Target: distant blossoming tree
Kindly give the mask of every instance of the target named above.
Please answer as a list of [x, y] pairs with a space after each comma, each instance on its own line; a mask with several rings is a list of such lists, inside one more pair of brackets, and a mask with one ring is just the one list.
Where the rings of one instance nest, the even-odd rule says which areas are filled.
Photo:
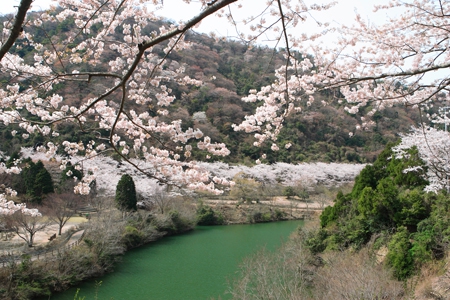
[[[405, 155], [408, 155], [406, 150], [413, 147], [417, 147], [419, 156], [425, 163], [427, 168], [426, 172], [426, 176], [429, 183], [425, 189], [427, 191], [432, 192], [436, 192], [442, 189], [450, 190], [450, 133], [442, 130], [438, 130], [434, 128], [412, 128], [410, 133], [402, 136], [401, 143], [393, 148], [396, 157], [400, 158]], [[413, 172], [422, 171], [422, 166], [412, 166], [404, 170], [404, 172]]]
[[[37, 209], [33, 209], [27, 208], [25, 204], [15, 204], [13, 200], [8, 200], [7, 196], [15, 197], [17, 194], [17, 192], [9, 188], [5, 188], [5, 190], [0, 193], [0, 215], [11, 215], [17, 212], [22, 214], [27, 215], [34, 217], [41, 216]], [[4, 163], [0, 163], [0, 174], [16, 174], [20, 173], [21, 169], [15, 166], [9, 168], [8, 169]]]

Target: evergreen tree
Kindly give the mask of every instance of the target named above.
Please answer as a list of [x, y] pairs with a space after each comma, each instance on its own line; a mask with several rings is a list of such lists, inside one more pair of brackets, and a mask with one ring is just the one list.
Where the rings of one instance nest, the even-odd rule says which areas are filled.
[[53, 182], [50, 174], [44, 166], [41, 160], [35, 163], [28, 159], [27, 163], [27, 167], [23, 169], [22, 175], [26, 191], [26, 195], [30, 196], [32, 202], [41, 203], [43, 194], [53, 193], [54, 189]]
[[37, 165], [38, 172], [36, 177], [35, 184], [35, 189], [37, 189], [41, 195], [50, 193], [54, 192], [54, 188], [52, 179], [50, 174], [41, 161], [38, 161], [36, 165]]
[[[334, 205], [326, 208], [320, 216], [322, 229], [308, 241], [312, 250], [318, 249], [322, 252], [326, 249], [332, 250], [350, 247], [358, 249], [367, 243], [372, 239], [376, 240], [376, 250], [382, 245], [387, 246], [388, 252], [386, 259], [387, 264], [392, 268], [396, 278], [402, 280], [412, 275], [417, 268], [425, 261], [443, 256], [444, 249], [448, 249], [449, 233], [448, 225], [450, 201], [445, 191], [440, 194], [427, 194], [423, 189], [428, 183], [422, 176], [425, 168], [424, 164], [417, 155], [417, 149], [413, 148], [406, 151], [408, 155], [401, 157], [395, 157], [389, 145], [380, 155], [373, 165], [366, 166], [356, 178], [352, 192], [346, 195], [341, 192], [337, 195]], [[403, 173], [406, 168], [418, 165], [422, 167], [418, 172]]]
[[10, 156], [11, 157], [7, 160], [6, 165], [9, 168], [13, 166], [14, 166], [14, 162], [19, 159], [21, 158], [20, 152], [16, 151]]
[[386, 257], [388, 265], [392, 267], [394, 272], [394, 276], [399, 280], [403, 280], [409, 277], [414, 271], [415, 266], [413, 260], [411, 249], [410, 234], [406, 227], [400, 226], [402, 227], [397, 228], [397, 232], [393, 236], [388, 246], [389, 250]]
[[136, 203], [137, 205], [137, 199], [135, 185], [133, 180], [131, 176], [127, 174], [123, 174], [116, 187], [116, 193], [115, 197], [116, 205], [120, 210], [125, 211], [133, 211], [137, 210]]

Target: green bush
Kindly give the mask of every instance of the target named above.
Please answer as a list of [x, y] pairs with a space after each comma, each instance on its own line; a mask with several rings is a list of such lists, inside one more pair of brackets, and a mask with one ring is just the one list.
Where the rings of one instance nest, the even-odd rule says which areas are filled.
[[250, 223], [257, 223], [270, 222], [275, 220], [274, 214], [273, 216], [271, 212], [252, 211], [247, 217], [247, 221]]
[[305, 236], [305, 244], [307, 248], [311, 251], [311, 253], [315, 254], [323, 252], [325, 250], [327, 246], [326, 241], [329, 236], [328, 232], [324, 229], [320, 229], [316, 232], [313, 232]]
[[197, 224], [200, 225], [220, 225], [224, 223], [224, 221], [223, 217], [220, 213], [216, 213], [210, 206], [206, 206], [202, 204], [201, 203], [198, 209], [197, 208], [196, 216]]
[[262, 213], [260, 212], [254, 212], [250, 213], [247, 217], [247, 221], [250, 223], [256, 223], [261, 222], [262, 218]]
[[122, 236], [122, 241], [128, 249], [141, 245], [143, 242], [143, 234], [135, 227], [129, 225], [125, 227], [124, 232]]
[[195, 220], [189, 215], [183, 214], [175, 209], [171, 209], [168, 213], [164, 214], [159, 214], [152, 218], [151, 219], [151, 224], [155, 227], [157, 231], [164, 233], [171, 234], [175, 234], [187, 231], [193, 229], [195, 225]]
[[47, 283], [54, 279], [50, 275], [46, 274], [33, 264], [30, 255], [22, 255], [22, 261], [17, 265], [12, 266], [11, 272], [11, 276], [9, 284], [10, 288], [5, 293], [6, 299], [17, 299], [22, 300], [29, 299], [33, 299], [37, 296], [50, 296], [50, 285]]
[[172, 210], [169, 212], [169, 216], [174, 225], [175, 231], [176, 229], [176, 233], [187, 231], [192, 229], [194, 225], [192, 221], [183, 216], [179, 211], [175, 210]]
[[386, 257], [386, 261], [389, 266], [392, 267], [395, 277], [400, 280], [404, 280], [413, 274], [415, 267], [411, 249], [410, 235], [406, 227], [403, 226], [398, 228], [396, 233], [392, 237], [389, 243], [388, 248], [388, 252]]
[[287, 213], [281, 210], [277, 209], [275, 209], [274, 215], [274, 219], [277, 220], [282, 220], [286, 219]]
[[292, 186], [288, 186], [283, 189], [283, 193], [282, 194], [288, 198], [286, 199], [290, 199], [290, 198], [295, 196], [296, 194], [296, 193], [293, 187]]
[[321, 227], [325, 227], [338, 220], [341, 215], [347, 215], [347, 213], [350, 207], [349, 208], [351, 201], [352, 203], [351, 196], [352, 195], [345, 195], [340, 191], [339, 191], [336, 197], [334, 205], [326, 207], [320, 216], [321, 226]]

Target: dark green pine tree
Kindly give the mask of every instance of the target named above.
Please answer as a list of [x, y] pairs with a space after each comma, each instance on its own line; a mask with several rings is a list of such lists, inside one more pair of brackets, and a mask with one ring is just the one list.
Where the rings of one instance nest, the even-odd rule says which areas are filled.
[[137, 199], [135, 185], [133, 180], [131, 176], [127, 174], [123, 174], [116, 187], [116, 193], [115, 197], [116, 205], [120, 211], [133, 211], [137, 210], [136, 203], [137, 205]]
[[42, 195], [45, 194], [52, 193], [54, 192], [54, 188], [52, 179], [50, 174], [41, 161], [37, 162], [38, 171], [35, 182], [35, 189], [39, 191], [37, 192]]
[[22, 175], [26, 190], [26, 194], [30, 196], [32, 202], [41, 203], [43, 195], [54, 192], [54, 188], [52, 179], [50, 173], [46, 169], [41, 160], [35, 163], [30, 160], [27, 162], [28, 166], [23, 170]]
[[35, 181], [38, 171], [35, 163], [30, 159], [27, 159], [24, 161], [26, 165], [23, 169], [22, 173], [21, 173], [25, 189], [26, 194], [34, 198], [34, 191]]

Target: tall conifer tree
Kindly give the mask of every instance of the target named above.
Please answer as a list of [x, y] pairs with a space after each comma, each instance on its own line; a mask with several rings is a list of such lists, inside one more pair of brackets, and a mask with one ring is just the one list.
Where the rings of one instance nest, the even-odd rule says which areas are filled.
[[137, 205], [137, 199], [135, 185], [133, 180], [131, 176], [127, 174], [123, 174], [116, 187], [116, 193], [115, 197], [116, 205], [121, 211], [133, 211], [137, 210], [136, 203]]

